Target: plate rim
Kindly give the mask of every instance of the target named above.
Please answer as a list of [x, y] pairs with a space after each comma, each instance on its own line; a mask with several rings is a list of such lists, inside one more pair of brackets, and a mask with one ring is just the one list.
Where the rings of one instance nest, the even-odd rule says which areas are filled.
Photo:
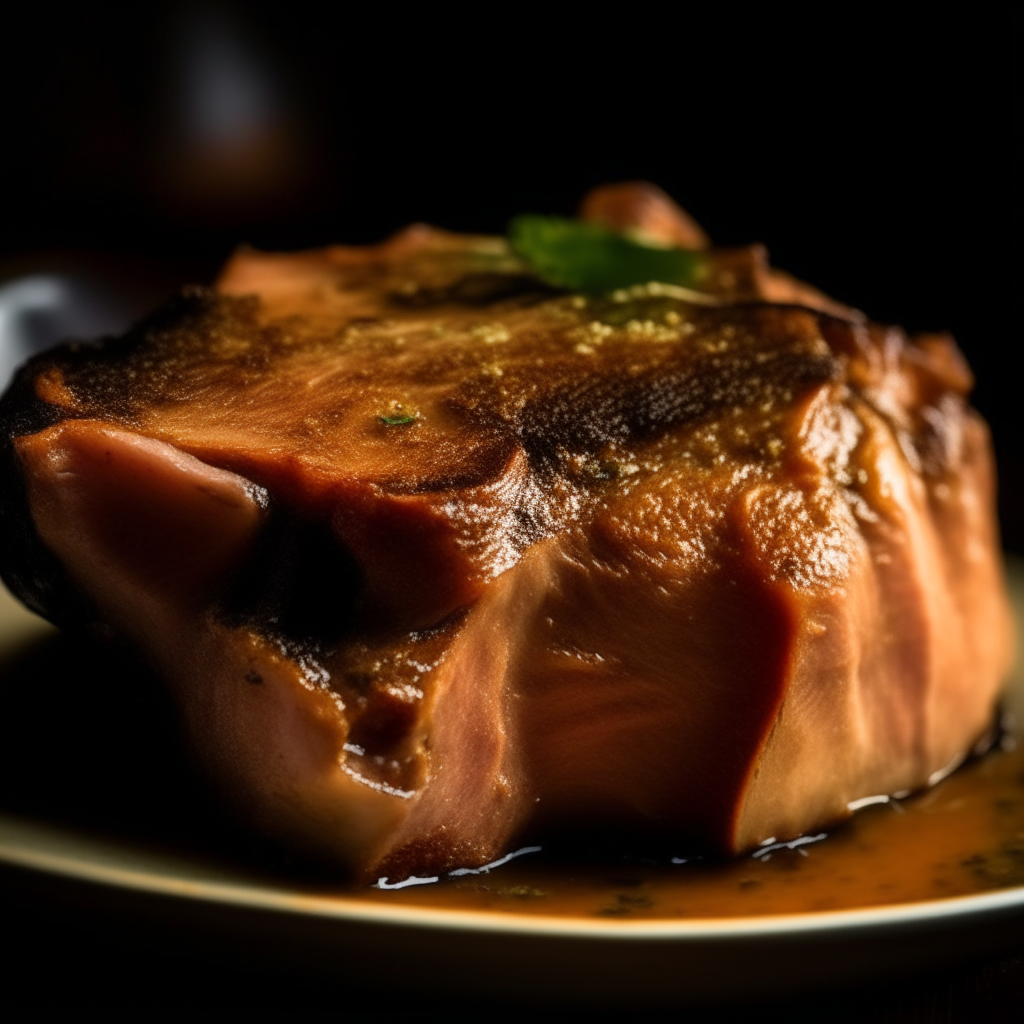
[[108, 838], [98, 838], [70, 827], [32, 821], [0, 813], [0, 864], [59, 877], [147, 895], [181, 899], [198, 904], [260, 911], [339, 923], [436, 929], [448, 932], [595, 940], [703, 942], [859, 933], [902, 926], [965, 922], [992, 915], [1024, 912], [1024, 885], [977, 894], [839, 910], [734, 917], [620, 921], [591, 920], [585, 917], [516, 913], [512, 911], [429, 908], [408, 904], [390, 905], [361, 900], [355, 897], [315, 895], [270, 884], [182, 877], [139, 866], [121, 867], [11, 842], [9, 832], [23, 831], [130, 851], [137, 856], [141, 850]]

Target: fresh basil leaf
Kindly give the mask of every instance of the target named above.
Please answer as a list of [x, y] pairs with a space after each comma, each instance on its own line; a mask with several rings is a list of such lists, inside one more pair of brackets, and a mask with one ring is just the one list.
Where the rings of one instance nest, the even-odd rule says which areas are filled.
[[597, 224], [565, 218], [523, 214], [512, 221], [509, 228], [509, 239], [513, 249], [546, 283], [571, 290], [599, 294], [650, 282], [692, 286], [698, 279], [703, 263], [701, 253], [681, 249], [647, 246]]

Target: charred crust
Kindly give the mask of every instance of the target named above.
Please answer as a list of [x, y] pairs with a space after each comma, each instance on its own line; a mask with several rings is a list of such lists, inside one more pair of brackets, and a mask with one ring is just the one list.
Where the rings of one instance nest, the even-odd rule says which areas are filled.
[[[645, 438], [661, 430], [668, 430], [680, 424], [702, 419], [722, 407], [749, 402], [748, 387], [743, 375], [744, 364], [721, 367], [697, 365], [667, 372], [661, 367], [631, 379], [587, 381], [525, 408], [519, 424], [520, 438], [535, 469], [554, 465], [559, 450], [575, 453], [597, 453], [605, 444]], [[835, 358], [794, 353], [782, 355], [774, 361], [773, 374], [789, 388], [799, 389], [841, 379], [841, 368]]]
[[18, 371], [10, 387], [0, 398], [0, 491], [0, 575], [12, 593], [32, 610], [59, 626], [80, 625], [97, 621], [93, 604], [72, 581], [61, 563], [39, 538], [30, 510], [24, 472], [15, 446], [16, 438], [39, 432], [67, 418], [66, 413], [37, 398], [34, 383], [40, 369], [52, 364], [54, 356], [47, 354], [31, 360]]
[[[181, 329], [181, 324], [206, 315], [226, 301], [205, 288], [189, 288], [119, 338], [103, 338], [91, 343], [70, 343], [32, 358], [18, 370], [7, 390], [0, 397], [0, 532], [0, 576], [13, 594], [34, 611], [60, 627], [101, 631], [102, 623], [90, 598], [74, 583], [61, 563], [39, 538], [31, 514], [23, 469], [15, 447], [17, 438], [35, 434], [62, 421], [83, 416], [82, 412], [60, 408], [38, 398], [35, 382], [45, 370], [57, 367], [67, 375], [86, 383], [99, 369], [139, 350], [154, 333]], [[114, 408], [103, 412], [116, 415], [121, 403], [115, 402]], [[245, 301], [237, 302], [247, 312]]]
[[[258, 324], [259, 300], [254, 296], [222, 296], [206, 288], [191, 286], [118, 338], [104, 339], [90, 346], [66, 346], [55, 353], [66, 383], [85, 414], [95, 414], [133, 426], [138, 407], [191, 397], [196, 388], [195, 373], [229, 370], [245, 374], [263, 370], [276, 354], [281, 331]], [[243, 341], [228, 357], [217, 347], [226, 337]]]

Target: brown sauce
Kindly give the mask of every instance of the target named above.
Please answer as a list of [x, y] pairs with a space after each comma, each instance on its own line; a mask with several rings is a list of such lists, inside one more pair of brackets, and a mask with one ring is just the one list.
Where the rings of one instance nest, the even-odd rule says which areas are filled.
[[1024, 885], [1024, 747], [1011, 751], [997, 750], [970, 763], [928, 791], [903, 800], [865, 807], [817, 841], [763, 851], [727, 862], [646, 863], [639, 857], [618, 861], [570, 863], [546, 856], [546, 851], [521, 856], [487, 874], [470, 875], [394, 890], [369, 889], [360, 893], [365, 900], [438, 909], [508, 911], [525, 914], [642, 919], [708, 918], [829, 911], [965, 896]]

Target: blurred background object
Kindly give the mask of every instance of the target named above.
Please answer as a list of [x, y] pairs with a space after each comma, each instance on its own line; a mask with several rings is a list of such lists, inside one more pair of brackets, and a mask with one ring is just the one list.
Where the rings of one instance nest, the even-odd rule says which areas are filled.
[[155, 114], [158, 127], [151, 143], [148, 169], [155, 204], [201, 233], [204, 225], [243, 225], [293, 213], [315, 169], [302, 123], [302, 111], [291, 102], [287, 83], [276, 68], [272, 53], [261, 49], [251, 38], [241, 18], [213, 5], [186, 5], [171, 11], [158, 44], [160, 66]]
[[1003, 525], [1007, 546], [1024, 554], [1024, 438], [1018, 422], [1020, 383], [1010, 368], [1017, 346], [1020, 213], [1019, 9], [1012, 5], [894, 20], [884, 8], [792, 14], [770, 8], [697, 12], [688, 4], [654, 16], [632, 7], [607, 20], [554, 21], [549, 10], [521, 6], [493, 10], [487, 22], [443, 13], [341, 5], [328, 12], [309, 4], [157, 3], [142, 5], [30, 5], [5, 11], [6, 52], [0, 75], [4, 132], [0, 176], [5, 212], [0, 233], [0, 281], [58, 272], [120, 296], [122, 316], [133, 316], [187, 280], [208, 281], [236, 243], [279, 249], [375, 240], [416, 219], [458, 230], [502, 232], [510, 216], [522, 212], [571, 213], [587, 189], [600, 182], [646, 178], [666, 188], [721, 245], [764, 241], [774, 262], [883, 321], [955, 333], [978, 375], [976, 403], [993, 426], [999, 457]]
[[122, 330], [131, 320], [131, 313], [124, 304], [101, 287], [76, 277], [49, 273], [23, 276], [0, 283], [0, 390], [4, 387], [17, 366], [30, 356], [68, 338], [92, 338]]

